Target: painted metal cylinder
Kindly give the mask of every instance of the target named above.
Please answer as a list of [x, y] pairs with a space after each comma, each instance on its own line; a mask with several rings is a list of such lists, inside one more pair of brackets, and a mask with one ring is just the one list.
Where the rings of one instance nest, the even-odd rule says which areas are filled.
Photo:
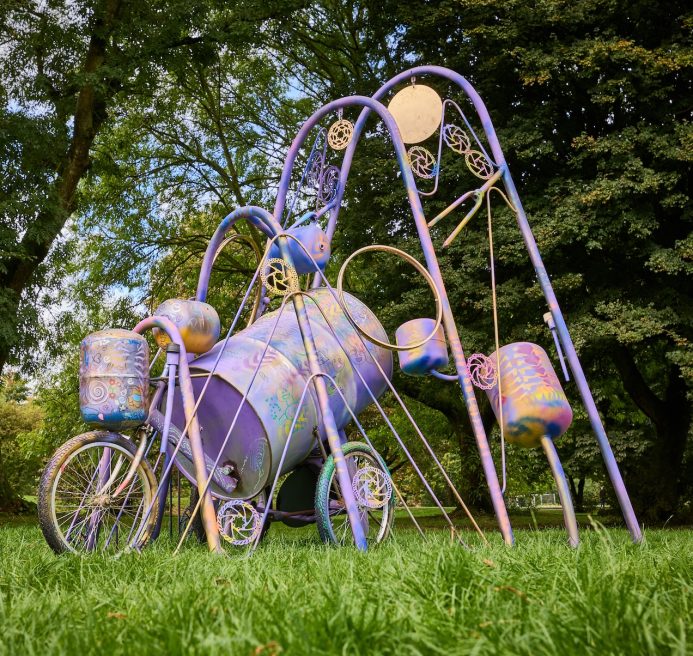
[[147, 418], [149, 387], [149, 347], [144, 337], [131, 331], [119, 329], [108, 329], [93, 333], [82, 339], [80, 350], [80, 411], [85, 422], [92, 426], [118, 431], [138, 426]]
[[[432, 369], [436, 370], [444, 367], [448, 364], [449, 359], [443, 327], [441, 323], [431, 339], [421, 346], [410, 350], [398, 351], [400, 367], [404, 373], [414, 376], [424, 376], [429, 374]], [[395, 334], [397, 346], [404, 346], [417, 343], [429, 336], [435, 327], [435, 320], [428, 318], [421, 318], [411, 320], [399, 326]]]
[[[197, 354], [204, 353], [211, 349], [218, 340], [220, 332], [220, 321], [216, 310], [210, 305], [200, 301], [180, 299], [170, 299], [163, 302], [155, 311], [154, 315], [168, 318], [175, 324], [179, 331], [188, 353]], [[158, 328], [154, 328], [153, 333], [157, 343], [160, 347], [165, 349], [170, 340], [166, 332]]]
[[[236, 413], [240, 409], [238, 419], [219, 461], [219, 466], [238, 481], [235, 489], [222, 489], [217, 485], [212, 486], [213, 493], [220, 497], [251, 498], [270, 485], [276, 473], [302, 393], [311, 375], [293, 304], [289, 302], [284, 309], [263, 359], [263, 351], [277, 319], [278, 310], [267, 314], [250, 326], [232, 336], [224, 347], [223, 341], [190, 363], [191, 374], [200, 374], [211, 370], [222, 347], [223, 352], [198, 411], [205, 454], [215, 461]], [[393, 367], [391, 353], [367, 341], [363, 342], [338, 303], [325, 288], [311, 290], [304, 298], [321, 368], [334, 379], [355, 415], [373, 401], [368, 390], [355, 373], [357, 368], [376, 399], [384, 392]], [[316, 434], [324, 438], [314, 386], [310, 383], [281, 472], [289, 472], [305, 459], [316, 445]], [[345, 293], [350, 312], [359, 325], [382, 340], [387, 334], [374, 315], [362, 302]], [[329, 406], [340, 429], [350, 422], [351, 416], [332, 383], [328, 381]], [[180, 453], [176, 463], [186, 476], [192, 478], [193, 470], [191, 461]], [[184, 426], [181, 398], [178, 394], [173, 414], [174, 424]], [[193, 377], [192, 383], [198, 397], [207, 377]], [[259, 363], [259, 369], [254, 381], [253, 376]], [[386, 375], [380, 373], [376, 360]], [[345, 346], [348, 357], [338, 343]], [[247, 391], [246, 402], [240, 405]]]
[[[569, 427], [572, 421], [572, 410], [546, 352], [538, 345], [526, 342], [519, 342], [505, 345], [499, 350], [500, 366], [499, 375], [502, 399], [504, 438], [509, 442], [527, 448], [533, 448], [541, 446], [542, 437], [546, 436], [552, 439], [560, 437]], [[500, 420], [498, 393], [498, 382], [487, 393], [497, 419]], [[496, 363], [496, 356], [494, 352], [489, 357]]]
[[[287, 233], [292, 235], [301, 242], [301, 243], [314, 259], [320, 270], [324, 270], [330, 256], [330, 244], [326, 233], [315, 223], [288, 228]], [[299, 243], [294, 239], [287, 239], [286, 242], [293, 266], [298, 274], [314, 273], [317, 269]], [[277, 239], [270, 248], [269, 258], [282, 258]]]

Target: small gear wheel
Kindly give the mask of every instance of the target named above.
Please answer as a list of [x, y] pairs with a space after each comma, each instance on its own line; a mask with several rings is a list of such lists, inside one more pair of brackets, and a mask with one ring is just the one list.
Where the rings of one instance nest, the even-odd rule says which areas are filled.
[[243, 546], [254, 542], [260, 534], [262, 526], [262, 520], [257, 510], [249, 502], [239, 499], [232, 499], [221, 506], [217, 514], [217, 522], [220, 533], [225, 540], [236, 546]]
[[392, 494], [392, 483], [390, 478], [385, 471], [377, 467], [367, 466], [357, 470], [352, 480], [352, 488], [358, 504], [365, 508], [376, 509], [384, 507], [390, 501]]
[[470, 356], [467, 360], [467, 368], [473, 384], [481, 389], [487, 390], [493, 388], [497, 383], [497, 371], [494, 361], [489, 357], [483, 354], [475, 353]]
[[334, 200], [338, 192], [340, 171], [338, 167], [331, 165], [323, 170], [320, 182], [318, 196], [321, 203], [326, 204]]
[[447, 146], [451, 148], [455, 152], [463, 155], [471, 150], [471, 142], [469, 137], [463, 129], [456, 125], [452, 124], [444, 125], [443, 134], [443, 138]]
[[465, 155], [465, 162], [470, 171], [476, 176], [484, 180], [488, 179], [493, 175], [494, 171], [493, 167], [483, 153], [475, 150], [468, 150]]
[[273, 258], [266, 261], [263, 266], [261, 273], [261, 279], [263, 284], [270, 294], [277, 296], [283, 296], [300, 290], [298, 276], [294, 267], [281, 258]]
[[333, 150], [343, 150], [348, 146], [352, 139], [354, 130], [354, 126], [349, 120], [339, 118], [339, 120], [332, 124], [328, 131], [327, 137], [328, 143]]
[[310, 156], [306, 167], [305, 182], [307, 187], [314, 189], [318, 189], [319, 187], [321, 178], [323, 174], [324, 164], [324, 158], [322, 153], [318, 151], [314, 151]]
[[424, 179], [431, 179], [435, 177], [437, 164], [434, 155], [428, 150], [421, 146], [414, 146], [409, 149], [407, 153], [410, 165], [414, 174], [418, 177]]

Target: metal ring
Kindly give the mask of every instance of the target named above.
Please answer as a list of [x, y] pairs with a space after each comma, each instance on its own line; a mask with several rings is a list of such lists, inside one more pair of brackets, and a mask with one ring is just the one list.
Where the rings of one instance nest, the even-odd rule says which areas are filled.
[[[370, 245], [357, 250], [347, 258], [340, 269], [337, 280], [337, 290], [342, 308], [351, 323], [361, 335], [369, 341], [383, 348], [393, 351], [404, 351], [411, 350], [421, 347], [434, 337], [442, 323], [443, 311], [440, 295], [432, 276], [420, 262], [404, 251], [391, 246], [381, 245]], [[357, 323], [351, 315], [345, 300], [343, 285], [344, 274], [350, 261], [359, 255], [371, 251], [380, 251], [395, 254], [413, 266], [426, 280], [433, 293], [436, 306], [436, 321], [431, 333], [424, 339], [411, 345], [401, 346], [381, 341], [365, 332]]]

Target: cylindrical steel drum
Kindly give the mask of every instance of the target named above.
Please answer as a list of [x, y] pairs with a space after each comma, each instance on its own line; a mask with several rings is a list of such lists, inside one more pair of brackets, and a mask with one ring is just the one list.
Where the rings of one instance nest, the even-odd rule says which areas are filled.
[[117, 431], [141, 425], [147, 417], [149, 384], [149, 351], [147, 342], [142, 336], [131, 331], [119, 329], [109, 329], [92, 333], [83, 339], [80, 350], [80, 409], [84, 421], [93, 426]]
[[[229, 339], [198, 411], [205, 454], [215, 460], [245, 393], [247, 397], [219, 462], [239, 482], [234, 490], [223, 490], [217, 485], [212, 486], [213, 493], [221, 497], [252, 498], [273, 481], [303, 391], [310, 376], [309, 368], [293, 304], [289, 301], [284, 310], [263, 359], [263, 351], [277, 319], [278, 310], [268, 314]], [[335, 380], [355, 415], [373, 401], [370, 394], [355, 372], [356, 367], [377, 399], [388, 385], [375, 363], [375, 358], [389, 380], [392, 375], [392, 357], [390, 352], [360, 338], [329, 290], [315, 289], [304, 300], [317, 350], [321, 369]], [[282, 469], [286, 473], [305, 459], [316, 445], [315, 434], [323, 435], [314, 388], [310, 383]], [[345, 293], [350, 312], [359, 325], [378, 338], [386, 341], [386, 333], [374, 314], [359, 300]], [[349, 423], [351, 416], [332, 383], [328, 382], [329, 403], [339, 429]], [[198, 374], [210, 371], [224, 343], [220, 342], [211, 351], [190, 362], [191, 374]], [[193, 478], [192, 462], [185, 456], [178, 458], [177, 463], [186, 476]], [[174, 423], [181, 427], [185, 424], [179, 395], [173, 415]], [[193, 378], [193, 386], [198, 397], [206, 378]], [[316, 303], [326, 315], [325, 321]], [[252, 378], [259, 363], [258, 374]], [[339, 342], [346, 348], [347, 357]]]
[[[541, 445], [541, 439], [544, 435], [556, 440], [568, 429], [572, 421], [572, 410], [546, 352], [536, 344], [524, 342], [507, 344], [500, 349], [500, 370], [499, 374], [502, 398], [504, 437], [509, 442], [527, 448], [533, 448]], [[496, 417], [499, 421], [498, 383], [487, 392]], [[490, 356], [495, 365], [496, 356], [493, 352]]]
[[[432, 369], [437, 370], [444, 367], [448, 364], [449, 360], [443, 325], [440, 325], [433, 336], [423, 345], [414, 349], [398, 351], [400, 367], [404, 373], [414, 376], [422, 376], [429, 375]], [[396, 330], [395, 337], [398, 346], [404, 346], [418, 343], [431, 335], [436, 323], [434, 319], [425, 318], [411, 320], [403, 324]]]

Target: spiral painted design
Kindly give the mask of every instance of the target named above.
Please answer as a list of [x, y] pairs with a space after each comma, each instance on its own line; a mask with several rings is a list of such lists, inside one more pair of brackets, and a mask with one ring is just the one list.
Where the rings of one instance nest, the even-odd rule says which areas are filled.
[[92, 379], [87, 381], [85, 397], [86, 401], [91, 404], [101, 404], [109, 397], [109, 390], [106, 384], [102, 380]]

